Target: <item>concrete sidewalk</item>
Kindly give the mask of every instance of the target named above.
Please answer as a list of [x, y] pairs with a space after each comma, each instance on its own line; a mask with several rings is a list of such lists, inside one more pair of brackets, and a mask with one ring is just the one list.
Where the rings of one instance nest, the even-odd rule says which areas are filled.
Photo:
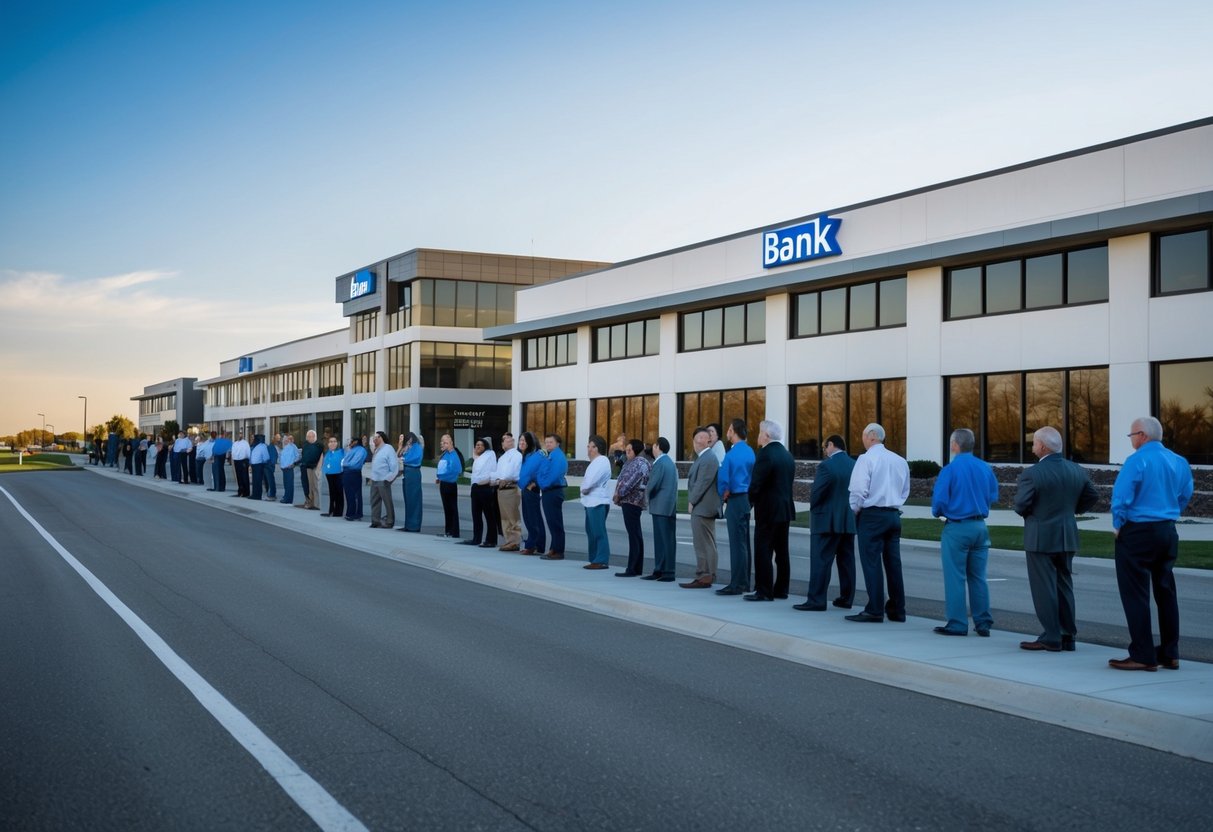
[[[614, 570], [583, 571], [584, 557], [570, 551], [570, 560], [556, 562], [456, 544], [433, 536], [370, 529], [365, 522], [351, 523], [276, 503], [251, 501], [168, 482], [127, 476], [114, 469], [88, 467], [99, 479], [120, 481], [202, 503], [354, 549], [513, 592], [792, 661], [825, 670], [1103, 736], [1213, 763], [1213, 665], [1183, 660], [1180, 671], [1124, 672], [1107, 668], [1107, 659], [1125, 657], [1126, 650], [1081, 643], [1075, 653], [1031, 653], [1017, 648], [1024, 635], [995, 630], [989, 638], [940, 638], [931, 632], [937, 621], [910, 617], [906, 623], [863, 624], [844, 621], [845, 610], [810, 613], [792, 610], [794, 600], [755, 604], [699, 590], [682, 590], [675, 584], [613, 578]], [[434, 528], [435, 518], [429, 516], [426, 528]]]

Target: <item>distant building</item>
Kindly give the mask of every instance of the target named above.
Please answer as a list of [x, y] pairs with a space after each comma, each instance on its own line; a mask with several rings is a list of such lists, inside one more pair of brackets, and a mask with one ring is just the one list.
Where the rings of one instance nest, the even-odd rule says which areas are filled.
[[350, 325], [346, 328], [255, 351], [221, 362], [219, 375], [197, 383], [206, 390], [205, 420], [210, 427], [254, 433], [293, 432], [298, 440], [308, 427], [343, 440], [383, 429], [395, 444], [397, 435], [411, 430], [425, 437], [427, 454], [433, 455], [439, 434], [451, 432], [458, 446], [469, 456], [475, 435], [499, 435], [510, 427], [512, 346], [484, 341], [483, 328], [513, 323], [515, 290], [606, 265], [598, 262], [423, 249], [415, 249], [335, 277], [335, 297]]
[[139, 403], [138, 429], [140, 433], [158, 434], [167, 421], [176, 421], [182, 429], [201, 423], [204, 417], [203, 392], [195, 387], [196, 378], [183, 377], [145, 387], [143, 394], [130, 398]]

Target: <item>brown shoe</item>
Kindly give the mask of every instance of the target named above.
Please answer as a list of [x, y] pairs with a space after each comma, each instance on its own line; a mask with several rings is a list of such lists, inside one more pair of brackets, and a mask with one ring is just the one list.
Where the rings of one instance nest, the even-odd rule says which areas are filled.
[[583, 566], [583, 569], [590, 570], [604, 570], [609, 568], [608, 564], [594, 563], [588, 563]]
[[1130, 656], [1123, 659], [1111, 659], [1107, 662], [1111, 668], [1126, 671], [1140, 671], [1155, 672], [1159, 666], [1152, 664], [1145, 664], [1135, 661]]
[[564, 560], [564, 553], [557, 553], [550, 551], [540, 556], [540, 559], [547, 560]]
[[506, 552], [514, 552], [519, 551], [520, 548], [518, 544], [510, 544], [499, 547], [499, 551]]
[[521, 555], [532, 556], [537, 554], [536, 550], [532, 548], [522, 549], [520, 552]]
[[1021, 649], [1029, 651], [1038, 651], [1061, 652], [1061, 645], [1054, 645], [1039, 641], [1024, 641], [1019, 644]]
[[702, 579], [695, 579], [695, 580], [685, 583], [678, 584], [682, 588], [709, 588], [713, 585], [710, 580]]
[[1178, 670], [1180, 664], [1178, 659], [1159, 658], [1159, 666], [1165, 669], [1172, 670]]

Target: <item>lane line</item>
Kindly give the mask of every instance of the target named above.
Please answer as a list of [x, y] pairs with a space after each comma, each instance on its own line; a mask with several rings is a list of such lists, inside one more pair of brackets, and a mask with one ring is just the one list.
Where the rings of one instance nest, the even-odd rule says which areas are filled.
[[366, 827], [296, 763], [249, 719], [177, 654], [171, 647], [33, 518], [6, 489], [0, 486], [0, 491], [39, 534], [84, 580], [105, 603], [127, 624], [161, 662], [240, 745], [244, 747], [286, 793], [321, 829], [346, 832], [366, 832]]

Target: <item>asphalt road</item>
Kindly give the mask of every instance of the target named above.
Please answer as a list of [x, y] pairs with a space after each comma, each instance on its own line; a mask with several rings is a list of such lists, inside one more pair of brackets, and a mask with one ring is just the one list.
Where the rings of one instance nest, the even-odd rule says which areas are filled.
[[[793, 827], [815, 829], [1207, 829], [1209, 764], [857, 680], [449, 578], [85, 473], [0, 475], [0, 485], [182, 657], [364, 825], [372, 829], [704, 829]], [[0, 499], [0, 828], [13, 829], [292, 829], [312, 826], [305, 815], [6, 500]]]

